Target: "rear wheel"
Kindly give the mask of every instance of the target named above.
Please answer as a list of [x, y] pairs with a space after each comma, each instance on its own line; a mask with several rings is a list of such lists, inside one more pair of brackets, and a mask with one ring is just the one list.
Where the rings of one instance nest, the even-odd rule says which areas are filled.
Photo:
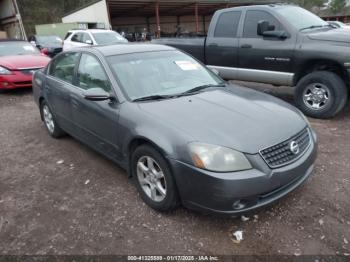
[[316, 118], [331, 118], [344, 108], [348, 97], [348, 90], [343, 80], [335, 73], [326, 71], [317, 71], [304, 76], [298, 83], [295, 92], [295, 98], [297, 106], [307, 115]]
[[59, 126], [55, 119], [49, 106], [45, 101], [42, 101], [40, 109], [41, 109], [41, 113], [45, 126], [49, 133], [51, 137], [57, 138], [63, 136], [65, 133]]
[[148, 145], [142, 145], [136, 149], [132, 155], [132, 175], [138, 190], [145, 203], [154, 209], [160, 211], [169, 211], [175, 208], [178, 203], [178, 196], [176, 186], [170, 169], [168, 164], [162, 155], [152, 147]]

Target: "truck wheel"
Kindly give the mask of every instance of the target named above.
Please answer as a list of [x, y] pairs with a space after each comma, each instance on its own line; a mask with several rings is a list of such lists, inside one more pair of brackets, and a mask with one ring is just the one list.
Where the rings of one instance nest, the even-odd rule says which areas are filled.
[[317, 71], [304, 76], [298, 83], [295, 92], [295, 100], [298, 107], [305, 114], [311, 117], [324, 119], [333, 117], [345, 106], [348, 96], [348, 90], [343, 80], [335, 73], [327, 71]]

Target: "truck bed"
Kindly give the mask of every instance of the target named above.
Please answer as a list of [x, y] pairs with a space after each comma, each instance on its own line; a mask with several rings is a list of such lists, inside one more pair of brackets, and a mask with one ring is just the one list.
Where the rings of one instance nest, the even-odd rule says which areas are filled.
[[206, 38], [204, 37], [197, 37], [193, 38], [163, 38], [151, 40], [153, 44], [161, 44], [171, 46], [179, 49], [185, 51], [204, 63], [205, 63], [205, 42]]

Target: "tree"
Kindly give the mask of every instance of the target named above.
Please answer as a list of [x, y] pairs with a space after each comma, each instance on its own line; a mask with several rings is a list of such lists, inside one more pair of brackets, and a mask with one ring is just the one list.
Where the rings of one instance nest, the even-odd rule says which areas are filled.
[[330, 9], [333, 13], [337, 13], [341, 11], [345, 8], [346, 4], [346, 0], [331, 0], [330, 7]]
[[327, 2], [329, 2], [326, 0], [292, 0], [292, 2], [302, 7], [307, 9], [311, 9], [315, 7], [317, 7], [319, 9]]

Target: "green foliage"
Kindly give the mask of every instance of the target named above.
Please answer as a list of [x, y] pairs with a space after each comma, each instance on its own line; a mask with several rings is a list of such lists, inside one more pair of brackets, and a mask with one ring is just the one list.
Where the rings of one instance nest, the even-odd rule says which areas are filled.
[[34, 0], [17, 0], [17, 1], [27, 35], [28, 36], [35, 34], [35, 25], [42, 24], [58, 23], [62, 22], [62, 17], [67, 13], [83, 6], [89, 3], [94, 2], [93, 0]]
[[337, 13], [341, 11], [345, 8], [346, 4], [346, 0], [332, 0], [330, 6], [330, 10], [331, 8], [332, 13]]
[[328, 1], [326, 0], [293, 0], [290, 2], [292, 2], [304, 8], [309, 9], [313, 8], [314, 7], [321, 7]]

